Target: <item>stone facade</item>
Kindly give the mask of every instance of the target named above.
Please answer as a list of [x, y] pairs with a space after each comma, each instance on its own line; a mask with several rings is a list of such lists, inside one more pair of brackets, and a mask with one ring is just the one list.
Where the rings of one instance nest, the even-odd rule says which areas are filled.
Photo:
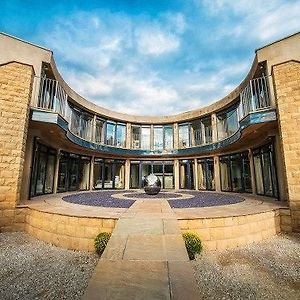
[[203, 243], [204, 247], [208, 250], [222, 250], [229, 249], [248, 244], [261, 241], [269, 238], [283, 231], [287, 232], [291, 232], [289, 213], [289, 209], [275, 209], [275, 210], [249, 215], [243, 215], [231, 217], [200, 218], [194, 219], [179, 220], [179, 225], [182, 232], [193, 232], [199, 235]]
[[8, 230], [20, 229], [14, 224], [18, 224], [20, 220], [21, 210], [16, 211], [15, 208], [20, 198], [20, 193], [24, 161], [25, 150], [28, 128], [30, 106], [33, 76], [34, 74], [32, 66], [25, 65], [15, 62], [11, 62], [0, 66], [0, 125], [1, 123], [0, 132], [0, 228]]
[[285, 174], [280, 174], [279, 179], [282, 175], [286, 177], [288, 199], [291, 211], [292, 225], [294, 231], [300, 231], [300, 128], [300, 63], [296, 61], [291, 61], [280, 64], [273, 67], [273, 77], [277, 101], [279, 120], [279, 128], [282, 142], [283, 154], [283, 161], [285, 165]]
[[101, 232], [112, 232], [116, 224], [116, 220], [112, 218], [84, 217], [62, 215], [54, 213], [49, 213], [27, 208], [26, 221], [25, 230], [31, 235], [39, 239], [63, 248], [77, 250], [94, 251], [94, 238]]

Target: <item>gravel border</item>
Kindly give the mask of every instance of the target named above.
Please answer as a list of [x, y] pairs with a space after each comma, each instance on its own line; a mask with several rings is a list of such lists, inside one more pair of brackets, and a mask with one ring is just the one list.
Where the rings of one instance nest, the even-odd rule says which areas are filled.
[[56, 247], [37, 240], [25, 233], [19, 232], [13, 233], [0, 233], [0, 299], [20, 299], [24, 300], [43, 299], [81, 299], [94, 269], [98, 261], [99, 257], [95, 254], [87, 252], [67, 250]]
[[206, 251], [192, 263], [197, 282], [202, 299], [268, 299], [272, 300], [277, 299], [283, 300], [300, 299], [300, 234], [293, 234], [289, 235], [280, 235], [266, 241], [246, 246], [231, 250], [206, 252]]

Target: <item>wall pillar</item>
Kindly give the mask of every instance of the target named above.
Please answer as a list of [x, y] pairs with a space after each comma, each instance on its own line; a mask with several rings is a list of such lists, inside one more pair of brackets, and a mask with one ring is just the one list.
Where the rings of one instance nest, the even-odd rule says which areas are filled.
[[89, 186], [89, 190], [93, 190], [94, 182], [94, 162], [95, 156], [92, 156], [90, 166], [90, 179]]
[[285, 177], [289, 205], [291, 210], [292, 226], [293, 231], [297, 231], [300, 232], [300, 141], [300, 132], [299, 128], [300, 124], [300, 63], [296, 61], [290, 61], [282, 64], [273, 66], [273, 77], [274, 89], [277, 102], [279, 125], [279, 129], [281, 140], [283, 159], [284, 172], [278, 175], [280, 181], [281, 177]]
[[198, 184], [198, 167], [197, 158], [195, 158], [194, 161], [194, 184], [195, 190], [198, 190], [199, 189]]
[[211, 116], [212, 132], [212, 142], [214, 143], [218, 141], [217, 130], [217, 118], [216, 113], [212, 113]]
[[126, 125], [126, 147], [127, 149], [131, 149], [131, 125], [132, 124], [128, 123]]
[[128, 158], [125, 162], [125, 188], [126, 190], [130, 189], [130, 161]]
[[174, 184], [175, 190], [179, 190], [180, 189], [179, 180], [179, 175], [180, 177], [179, 170], [179, 161], [178, 159], [174, 159]]
[[178, 123], [174, 123], [174, 128], [173, 126], [174, 130], [173, 128], [174, 132], [174, 137], [173, 135], [174, 139], [174, 149], [178, 149], [179, 147], [179, 136], [178, 127]]
[[217, 191], [221, 191], [221, 184], [220, 171], [220, 167], [219, 158], [218, 156], [214, 156], [214, 172], [215, 186], [215, 190]]
[[56, 161], [54, 173], [54, 182], [53, 193], [57, 193], [58, 183], [59, 166], [60, 156], [60, 149], [57, 150]]
[[256, 187], [255, 172], [253, 156], [253, 153], [251, 149], [249, 149], [248, 152], [248, 156], [250, 164], [251, 179], [252, 193], [252, 194], [256, 194]]
[[32, 66], [22, 64], [15, 62], [0, 65], [0, 132], [0, 222], [0, 228], [5, 226], [7, 230], [12, 230], [15, 216], [15, 211], [14, 209], [20, 200], [25, 154], [29, 120], [30, 105], [34, 72]]

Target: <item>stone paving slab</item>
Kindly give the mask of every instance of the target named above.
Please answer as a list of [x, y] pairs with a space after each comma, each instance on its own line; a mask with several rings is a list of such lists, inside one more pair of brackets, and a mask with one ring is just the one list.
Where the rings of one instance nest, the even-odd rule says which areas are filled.
[[128, 261], [124, 260], [116, 261], [110, 261], [101, 259], [96, 268], [83, 299], [87, 300], [102, 299], [108, 300], [145, 299], [170, 299], [169, 280], [167, 262], [147, 261]]
[[126, 212], [122, 216], [118, 221], [111, 238], [95, 270], [83, 299], [179, 299], [189, 300], [198, 299], [197, 287], [179, 227], [175, 216], [166, 200], [138, 201]]

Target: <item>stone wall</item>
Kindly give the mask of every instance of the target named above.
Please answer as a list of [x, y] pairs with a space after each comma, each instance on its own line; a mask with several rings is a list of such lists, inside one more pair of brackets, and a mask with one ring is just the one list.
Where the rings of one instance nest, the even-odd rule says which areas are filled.
[[290, 231], [290, 227], [288, 226], [289, 218], [288, 213], [290, 209], [282, 209], [282, 212], [279, 209], [250, 215], [243, 215], [231, 217], [222, 217], [179, 220], [179, 225], [182, 232], [193, 232], [199, 235], [206, 250], [222, 250], [229, 249], [261, 241], [269, 238], [283, 231], [281, 227], [283, 221], [284, 223], [286, 231]]
[[[25, 149], [29, 117], [32, 83], [34, 74], [32, 66], [25, 65], [16, 62], [12, 62], [0, 66], [0, 158], [0, 229], [12, 230], [19, 229], [13, 225], [19, 222], [19, 218], [15, 208], [20, 198], [20, 194], [24, 161]], [[30, 180], [28, 178], [28, 185]]]
[[101, 232], [112, 232], [116, 223], [116, 219], [109, 218], [87, 217], [82, 217], [62, 215], [44, 212], [28, 208], [27, 210], [25, 230], [31, 235], [39, 239], [63, 248], [77, 250], [94, 251], [94, 238]]
[[278, 109], [279, 123], [279, 129], [282, 141], [283, 155], [285, 167], [285, 174], [278, 174], [279, 181], [284, 175], [287, 183], [287, 191], [289, 204], [291, 209], [292, 225], [294, 231], [300, 231], [300, 63], [295, 61], [290, 61], [285, 63], [277, 65], [273, 67], [273, 79]]

